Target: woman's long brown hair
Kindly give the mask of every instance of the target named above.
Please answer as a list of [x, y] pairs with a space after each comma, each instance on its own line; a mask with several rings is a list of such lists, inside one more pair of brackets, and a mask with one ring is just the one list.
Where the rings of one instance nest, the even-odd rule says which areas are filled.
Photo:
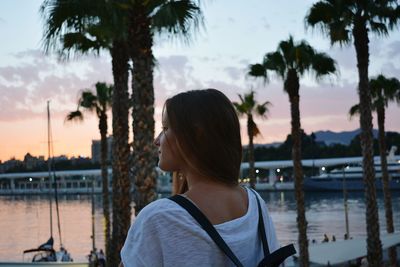
[[[231, 101], [222, 93], [215, 89], [206, 89], [190, 91], [178, 94], [166, 101], [165, 106], [167, 114], [169, 127], [173, 130], [176, 135], [178, 148], [183, 158], [189, 166], [193, 168], [201, 174], [226, 184], [234, 185], [238, 184], [240, 165], [242, 158], [242, 149], [239, 120]], [[187, 181], [183, 178], [179, 193], [184, 193], [187, 189]]]

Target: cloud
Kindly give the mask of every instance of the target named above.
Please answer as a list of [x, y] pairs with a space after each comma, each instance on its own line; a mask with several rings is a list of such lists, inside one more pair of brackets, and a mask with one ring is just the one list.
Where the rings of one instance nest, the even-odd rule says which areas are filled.
[[236, 93], [241, 92], [243, 89], [243, 87], [239, 86], [234, 83], [230, 83], [220, 80], [209, 80], [205, 82], [206, 87], [209, 88], [214, 88], [222, 91], [228, 95], [228, 97], [231, 96], [236, 95]]
[[266, 30], [270, 30], [271, 29], [271, 25], [266, 17], [261, 17], [262, 24], [264, 29]]
[[0, 67], [0, 77], [4, 81], [8, 83], [17, 84], [23, 83], [28, 84], [39, 79], [39, 74], [46, 71], [53, 69], [51, 62], [41, 53], [37, 50], [29, 50], [13, 54], [11, 55], [18, 61], [18, 65], [14, 66], [10, 66]]
[[55, 58], [51, 56], [45, 56], [40, 51], [34, 50], [27, 50], [13, 55], [16, 61], [15, 65], [0, 67], [0, 101], [3, 112], [0, 115], [0, 121], [28, 120], [33, 118], [42, 117], [45, 109], [46, 102], [51, 99], [54, 116], [64, 116], [69, 111], [76, 108], [76, 104], [78, 93], [82, 88], [90, 88], [98, 81], [104, 81], [111, 82], [110, 76], [111, 72], [110, 64], [103, 59], [91, 58], [84, 58], [80, 61], [60, 62]]
[[353, 71], [356, 67], [357, 66], [356, 55], [354, 49], [351, 45], [342, 47], [342, 48], [337, 45], [333, 45], [335, 46], [331, 47], [330, 51], [327, 52], [329, 56], [336, 60], [339, 66], [346, 71], [351, 70]]
[[224, 70], [232, 80], [236, 80], [235, 81], [240, 79], [245, 75], [245, 71], [243, 69], [234, 67], [225, 67]]
[[200, 60], [205, 62], [208, 63], [216, 62], [218, 59], [219, 58], [215, 57], [204, 56], [199, 58]]
[[387, 54], [388, 58], [393, 59], [400, 56], [400, 41], [394, 41], [388, 45], [388, 50]]
[[382, 66], [382, 70], [381, 73], [385, 75], [385, 76], [389, 78], [394, 77], [398, 79], [400, 79], [400, 67], [395, 66], [393, 62], [388, 62]]
[[157, 71], [155, 75], [156, 84], [156, 89], [164, 92], [166, 96], [191, 89], [198, 88], [202, 84], [193, 76], [193, 67], [189, 64], [189, 60], [186, 56], [178, 55], [174, 55], [167, 57], [159, 57], [158, 62]]

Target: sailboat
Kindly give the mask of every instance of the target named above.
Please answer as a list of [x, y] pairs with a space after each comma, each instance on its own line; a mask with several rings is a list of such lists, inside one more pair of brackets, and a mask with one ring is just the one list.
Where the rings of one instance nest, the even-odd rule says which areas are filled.
[[58, 202], [58, 198], [56, 178], [55, 174], [54, 165], [54, 153], [53, 148], [51, 127], [50, 112], [50, 101], [47, 102], [47, 129], [48, 139], [47, 143], [48, 149], [48, 176], [50, 184], [53, 184], [54, 190], [54, 194], [57, 216], [57, 221], [60, 245], [59, 251], [54, 250], [53, 225], [53, 215], [52, 194], [52, 190], [49, 190], [49, 198], [50, 220], [50, 237], [47, 242], [41, 245], [37, 248], [25, 250], [23, 253], [25, 254], [30, 253], [34, 253], [34, 256], [32, 258], [32, 262], [71, 262], [73, 261], [70, 255], [67, 250], [63, 247], [62, 243], [60, 221]]
[[[62, 241], [60, 220], [58, 202], [57, 182], [56, 181], [54, 161], [54, 154], [53, 150], [50, 117], [50, 103], [48, 100], [47, 105], [47, 112], [48, 152], [48, 173], [49, 183], [54, 185], [54, 191], [50, 189], [53, 187], [49, 186], [49, 197], [50, 227], [50, 238], [44, 243], [35, 248], [23, 251], [24, 258], [32, 255], [31, 262], [0, 262], [0, 267], [41, 267], [51, 267], [55, 266], [60, 267], [89, 267], [89, 262], [82, 262], [78, 263], [73, 261], [70, 255], [63, 245]], [[53, 227], [53, 194], [54, 194], [56, 213], [57, 217], [58, 235], [60, 244], [60, 248], [58, 250], [54, 248]]]
[[[58, 205], [58, 200], [57, 185], [54, 164], [54, 156], [51, 131], [50, 116], [50, 101], [47, 102], [47, 139], [48, 161], [48, 173], [49, 183], [54, 185], [54, 193], [50, 186], [49, 195], [50, 223], [50, 238], [44, 243], [33, 249], [28, 249], [23, 252], [24, 257], [33, 255], [31, 262], [0, 262], [0, 266], [15, 267], [51, 267], [55, 266], [60, 267], [89, 267], [89, 262], [73, 262], [71, 256], [62, 244], [61, 233], [60, 215]], [[54, 194], [55, 204], [57, 215], [58, 236], [59, 236], [60, 247], [58, 251], [54, 248], [53, 227], [53, 194]], [[92, 221], [93, 219], [93, 213], [92, 215]]]

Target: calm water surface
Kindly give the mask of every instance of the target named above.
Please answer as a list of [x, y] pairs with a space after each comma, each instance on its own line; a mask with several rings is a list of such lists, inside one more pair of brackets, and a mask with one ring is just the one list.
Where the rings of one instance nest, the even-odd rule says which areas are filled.
[[[18, 261], [23, 260], [22, 251], [30, 248], [34, 248], [48, 240], [50, 234], [49, 225], [49, 203], [46, 196], [0, 196], [0, 261]], [[76, 195], [72, 196], [60, 196], [59, 204], [60, 210], [62, 239], [64, 246], [68, 249], [75, 261], [86, 261], [86, 256], [92, 247], [91, 234], [91, 201], [89, 195]], [[345, 231], [345, 219], [342, 193], [306, 193], [306, 215], [308, 222], [308, 236], [310, 240], [314, 239], [320, 243], [325, 232], [330, 236], [335, 235], [337, 239], [342, 239]], [[262, 196], [266, 201], [275, 225], [279, 241], [282, 245], [297, 241], [296, 210], [294, 192], [263, 192]], [[363, 193], [350, 192], [349, 197], [349, 215], [350, 235], [354, 237], [359, 236], [365, 236], [365, 203]], [[103, 228], [104, 222], [102, 218], [101, 196], [97, 195], [95, 205], [95, 236], [97, 248], [104, 248]], [[400, 230], [400, 192], [392, 192], [395, 229]], [[378, 200], [379, 216], [381, 229], [385, 230], [384, 206], [382, 194], [378, 194]], [[58, 230], [54, 222], [53, 232], [54, 230], [55, 247], [59, 247]], [[55, 219], [55, 211], [53, 215]]]

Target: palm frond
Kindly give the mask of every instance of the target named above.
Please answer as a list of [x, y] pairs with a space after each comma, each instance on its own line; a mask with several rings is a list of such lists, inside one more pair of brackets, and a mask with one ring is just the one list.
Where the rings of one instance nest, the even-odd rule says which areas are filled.
[[169, 34], [168, 36], [173, 38], [174, 37], [183, 38], [186, 43], [190, 41], [194, 33], [198, 31], [203, 24], [204, 20], [202, 12], [200, 8], [196, 3], [191, 0], [175, 0], [171, 1], [158, 1], [163, 3], [157, 7], [153, 7], [153, 14], [150, 14], [152, 19], [152, 29], [160, 33], [165, 32]]
[[394, 101], [398, 102], [398, 97], [400, 90], [400, 81], [395, 78], [387, 78], [382, 74], [374, 78], [370, 79], [369, 84], [371, 92], [371, 97], [376, 106], [381, 107], [387, 107], [390, 102]]
[[67, 121], [76, 121], [80, 122], [84, 120], [82, 112], [78, 109], [79, 110], [73, 111], [69, 113], [68, 114], [65, 119], [65, 123]]
[[387, 36], [389, 32], [388, 33], [388, 28], [386, 24], [387, 23], [371, 21], [369, 23], [371, 31], [379, 35], [386, 36]]
[[281, 56], [284, 60], [285, 64], [287, 67], [288, 68], [295, 68], [296, 60], [296, 53], [294, 44], [293, 39], [294, 38], [290, 35], [288, 40], [281, 41], [278, 46], [278, 48], [277, 52], [279, 51], [281, 55]]
[[92, 40], [88, 38], [83, 34], [78, 32], [72, 32], [64, 34], [61, 38], [63, 46], [62, 50], [59, 51], [59, 54], [64, 57], [68, 58], [71, 53], [72, 52], [76, 51], [80, 54], [86, 54], [92, 51], [93, 51], [98, 55], [101, 49], [106, 47], [105, 46], [105, 45], [95, 40], [95, 41]]
[[347, 45], [352, 41], [352, 36], [350, 28], [349, 30], [349, 25], [344, 21], [341, 20], [330, 23], [328, 27], [330, 29], [328, 30], [331, 43], [331, 44], [338, 43], [339, 43], [340, 46]]
[[236, 102], [232, 102], [232, 103], [234, 106], [236, 110], [238, 115], [241, 116], [246, 115], [244, 114], [248, 114], [247, 113], [245, 106], [243, 104]]
[[269, 81], [269, 78], [267, 74], [267, 69], [261, 64], [251, 64], [253, 65], [249, 65], [248, 69], [249, 69], [247, 74], [248, 76], [257, 77], [262, 77], [264, 82], [265, 83]]
[[266, 69], [269, 70], [275, 71], [278, 76], [283, 79], [285, 78], [285, 75], [288, 68], [288, 65], [282, 53], [278, 51], [274, 51], [276, 52], [267, 53], [264, 58], [263, 63]]
[[62, 50], [62, 41], [60, 37], [71, 30], [78, 31], [84, 31], [85, 25], [91, 23], [95, 23], [96, 19], [95, 6], [94, 2], [89, 0], [73, 0], [69, 1], [59, 0], [45, 0], [40, 8], [40, 12], [44, 21], [44, 33], [42, 41], [46, 52], [51, 49], [58, 50]]
[[103, 107], [100, 109], [106, 108], [106, 109], [111, 106], [112, 98], [112, 94], [113, 86], [111, 85], [109, 85], [103, 82], [97, 82], [95, 85], [97, 98], [100, 106]]
[[254, 107], [256, 103], [254, 97], [255, 93], [254, 91], [250, 91], [250, 93], [246, 94], [244, 94], [244, 103], [247, 107], [250, 112]]
[[314, 27], [317, 25], [322, 28], [320, 29], [322, 30], [327, 30], [326, 25], [328, 25], [332, 20], [334, 16], [335, 12], [335, 10], [333, 6], [329, 3], [325, 1], [320, 1], [318, 2], [313, 4], [311, 8], [309, 10], [305, 18], [306, 24], [306, 25]]
[[256, 107], [256, 114], [261, 117], [263, 118], [267, 118], [267, 116], [269, 112], [269, 106], [273, 105], [272, 104], [271, 102], [267, 101], [263, 103], [264, 104], [258, 105]]
[[352, 119], [355, 115], [359, 115], [360, 113], [360, 108], [359, 104], [357, 104], [353, 106], [349, 109], [349, 119]]
[[319, 29], [322, 33], [330, 38], [331, 44], [338, 43], [341, 45], [347, 45], [351, 40], [351, 30], [353, 19], [353, 10], [354, 3], [350, 1], [336, 1], [322, 0], [313, 4], [306, 15], [305, 20], [306, 27], [310, 27]]
[[336, 61], [326, 54], [324, 53], [317, 53], [313, 56], [312, 61], [312, 68], [317, 80], [324, 76], [331, 74], [337, 74], [337, 70], [338, 70]]
[[126, 37], [126, 12], [117, 6], [115, 3], [120, 1], [95, 0], [97, 1], [87, 0], [45, 0], [41, 6], [40, 11], [44, 24], [44, 29], [42, 39], [42, 45], [46, 53], [53, 51], [57, 51], [62, 58], [68, 58], [72, 53], [83, 54], [93, 51], [97, 53], [102, 48], [110, 48], [111, 40]]

